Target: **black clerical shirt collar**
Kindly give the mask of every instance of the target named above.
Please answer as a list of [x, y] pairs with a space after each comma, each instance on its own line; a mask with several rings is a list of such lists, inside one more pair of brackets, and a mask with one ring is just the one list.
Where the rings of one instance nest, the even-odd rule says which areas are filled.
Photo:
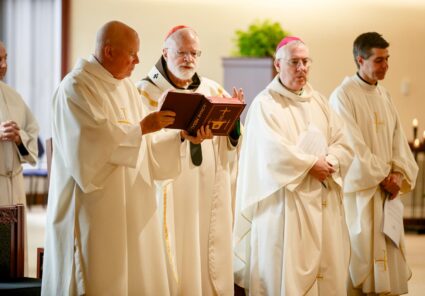
[[359, 73], [358, 71], [357, 73], [356, 73], [359, 78], [364, 82], [369, 85], [374, 85], [375, 86], [379, 83], [377, 82], [374, 84], [369, 83], [369, 82], [362, 78], [360, 74]]

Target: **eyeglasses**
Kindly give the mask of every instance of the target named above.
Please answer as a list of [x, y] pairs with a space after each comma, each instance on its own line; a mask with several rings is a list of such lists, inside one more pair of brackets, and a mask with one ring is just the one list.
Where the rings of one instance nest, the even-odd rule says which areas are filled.
[[312, 62], [312, 59], [308, 58], [303, 58], [305, 59], [293, 59], [285, 60], [287, 64], [291, 67], [298, 68], [300, 64], [300, 63], [305, 67], [307, 68], [311, 66]]
[[[202, 52], [199, 50], [189, 51], [185, 51], [173, 50], [173, 51], [177, 57], [183, 58], [184, 57], [189, 56], [193, 58], [195, 58], [200, 57]], [[171, 50], [169, 47], [168, 50]]]

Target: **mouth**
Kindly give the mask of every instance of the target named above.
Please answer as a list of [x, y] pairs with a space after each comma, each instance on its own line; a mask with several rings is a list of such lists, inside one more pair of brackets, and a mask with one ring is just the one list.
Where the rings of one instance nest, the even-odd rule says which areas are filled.
[[192, 66], [187, 65], [184, 65], [180, 66], [181, 69], [186, 70], [193, 70], [194, 67]]

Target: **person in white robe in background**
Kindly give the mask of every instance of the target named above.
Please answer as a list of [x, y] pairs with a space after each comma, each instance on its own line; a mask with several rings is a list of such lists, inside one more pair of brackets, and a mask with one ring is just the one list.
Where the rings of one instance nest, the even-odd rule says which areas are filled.
[[4, 45], [0, 40], [0, 160], [0, 189], [1, 193], [0, 200], [0, 205], [12, 205], [20, 203], [26, 205], [25, 190], [21, 164], [27, 162], [33, 165], [36, 165], [38, 151], [37, 144], [37, 140], [39, 129], [38, 125], [30, 110], [20, 95], [12, 88], [2, 81], [7, 71], [7, 53]]
[[[162, 212], [164, 244], [168, 252], [168, 270], [172, 283], [172, 295], [233, 295], [232, 247], [231, 242], [232, 236], [234, 189], [237, 161], [238, 146], [240, 141], [239, 122], [229, 136], [212, 136], [209, 127], [202, 127], [194, 138], [185, 132], [181, 131], [182, 141], [178, 159], [181, 163], [181, 173], [175, 178], [159, 183], [157, 193]], [[145, 78], [137, 84], [144, 105], [152, 111], [158, 109], [158, 99], [169, 90], [176, 90], [199, 93], [209, 96], [230, 96], [219, 84], [196, 73], [201, 52], [198, 35], [193, 29], [186, 26], [176, 26], [170, 30], [166, 37], [161, 57]], [[243, 101], [243, 92], [234, 90], [233, 96]], [[167, 130], [172, 134], [176, 130]]]
[[[2, 81], [7, 71], [7, 52], [3, 42], [0, 41], [0, 206], [22, 204], [26, 207], [26, 195], [24, 183], [22, 163], [36, 164], [38, 152], [37, 140], [39, 129], [37, 122], [30, 110], [20, 95], [12, 88]], [[25, 256], [24, 273], [27, 274], [27, 240], [26, 231], [27, 227], [25, 225]]]
[[349, 253], [349, 240], [342, 202], [343, 178], [352, 160], [352, 151], [343, 135], [341, 122], [331, 109], [326, 98], [315, 90], [307, 81], [311, 63], [308, 47], [297, 37], [285, 37], [278, 45], [274, 64], [278, 73], [274, 79], [253, 101], [247, 115], [239, 165], [237, 186], [234, 240], [234, 262], [235, 282], [253, 295], [338, 295], [346, 295], [346, 282], [348, 275]]
[[383, 218], [383, 206], [386, 199], [398, 198], [399, 193], [404, 193], [412, 190], [415, 184], [418, 168], [410, 149], [396, 110], [389, 93], [378, 81], [383, 80], [388, 69], [389, 54], [388, 49], [389, 43], [379, 34], [374, 31], [359, 35], [354, 42], [353, 52], [358, 71], [355, 75], [345, 78], [341, 85], [337, 87], [331, 96], [331, 104], [335, 110], [345, 121], [346, 134], [355, 152], [354, 160], [347, 174], [344, 189], [344, 202], [352, 249], [350, 269], [349, 295], [367, 295], [371, 294], [400, 295], [408, 292], [407, 280], [412, 276], [406, 262], [406, 251], [403, 232], [399, 248], [382, 232]]
[[138, 62], [139, 38], [133, 29], [118, 21], [112, 21], [105, 24], [97, 33], [95, 54], [86, 59], [80, 59], [72, 71], [63, 79], [53, 98], [53, 153], [47, 217], [42, 290], [43, 295], [169, 295], [169, 290], [164, 250], [162, 246], [153, 180], [164, 176], [169, 178], [177, 174], [178, 164], [174, 160], [179, 153], [180, 137], [176, 135], [158, 142], [147, 133], [155, 132], [174, 122], [174, 112], [156, 112], [148, 115], [144, 110], [133, 82], [128, 78]]

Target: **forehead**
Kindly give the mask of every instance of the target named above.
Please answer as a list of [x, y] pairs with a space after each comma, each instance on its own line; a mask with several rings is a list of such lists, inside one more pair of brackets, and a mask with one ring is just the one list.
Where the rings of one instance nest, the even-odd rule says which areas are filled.
[[291, 47], [288, 50], [288, 54], [290, 59], [293, 58], [305, 58], [309, 57], [309, 51], [307, 47], [303, 44], [298, 44], [298, 45]]
[[138, 36], [131, 36], [119, 44], [120, 48], [121, 48], [125, 51], [132, 52], [138, 52], [139, 50], [139, 40]]
[[176, 49], [199, 49], [199, 39], [196, 34], [190, 31], [185, 31], [187, 32], [183, 32], [175, 37], [173, 40], [174, 45]]
[[130, 40], [131, 46], [137, 46], [138, 48], [139, 44], [139, 37], [137, 33], [133, 31], [131, 31], [130, 33], [129, 31], [128, 38], [129, 42]]
[[381, 57], [385, 58], [389, 57], [389, 53], [388, 49], [376, 48], [372, 48], [371, 50], [371, 54], [370, 58], [372, 58], [372, 59]]

